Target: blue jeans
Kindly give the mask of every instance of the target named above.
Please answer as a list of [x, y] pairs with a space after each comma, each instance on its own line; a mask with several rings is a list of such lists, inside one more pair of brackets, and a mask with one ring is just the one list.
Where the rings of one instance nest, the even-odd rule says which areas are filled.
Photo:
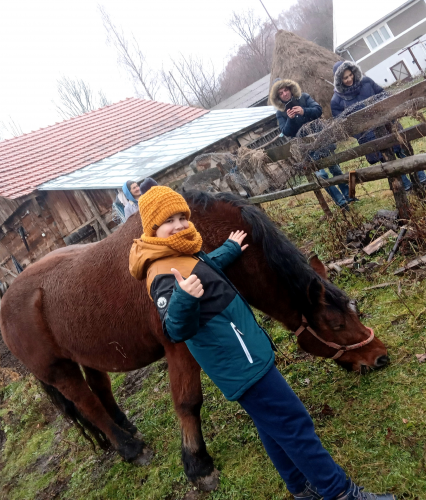
[[246, 391], [238, 401], [250, 416], [256, 426], [263, 444], [274, 465], [292, 494], [303, 492], [307, 480], [318, 489], [319, 493], [324, 496], [324, 500], [331, 500], [347, 489], [346, 473], [333, 461], [330, 455], [323, 447], [315, 432], [312, 420], [302, 403], [292, 390], [275, 366], [267, 374]]
[[[332, 186], [325, 188], [326, 192], [331, 196], [333, 200], [338, 206], [342, 206], [352, 200], [349, 197], [349, 189], [348, 184], [344, 183], [338, 185], [338, 189], [336, 186]], [[341, 170], [339, 165], [334, 165], [328, 168], [333, 177], [336, 176], [344, 174]], [[328, 179], [329, 177], [324, 168], [315, 173], [316, 175], [324, 179]]]

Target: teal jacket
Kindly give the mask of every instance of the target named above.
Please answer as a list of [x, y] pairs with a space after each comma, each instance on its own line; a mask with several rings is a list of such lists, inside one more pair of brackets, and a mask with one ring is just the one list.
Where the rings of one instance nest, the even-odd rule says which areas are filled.
[[[241, 247], [235, 242], [227, 240], [222, 246], [207, 255], [202, 251], [193, 256], [179, 256], [171, 262], [178, 271], [180, 262], [185, 273], [181, 275], [186, 278], [195, 273], [202, 283], [205, 291], [201, 298], [196, 298], [183, 291], [176, 281], [173, 274], [166, 273], [156, 274], [151, 283], [150, 294], [160, 314], [165, 335], [173, 342], [185, 341], [190, 351], [205, 372], [223, 393], [228, 400], [237, 400], [256, 382], [270, 370], [274, 362], [273, 344], [266, 332], [259, 326], [250, 307], [222, 271], [241, 254]], [[162, 267], [170, 269], [170, 256], [166, 267]]]

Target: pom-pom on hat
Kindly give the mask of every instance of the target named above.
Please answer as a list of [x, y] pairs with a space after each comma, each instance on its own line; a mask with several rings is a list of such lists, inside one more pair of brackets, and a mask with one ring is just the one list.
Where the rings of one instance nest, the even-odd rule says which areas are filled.
[[185, 200], [181, 195], [170, 188], [165, 186], [152, 186], [145, 194], [140, 197], [138, 202], [144, 233], [147, 236], [152, 237], [156, 235], [156, 231], [160, 225], [164, 223], [169, 217], [177, 213], [184, 213], [189, 221], [191, 213], [188, 205]]

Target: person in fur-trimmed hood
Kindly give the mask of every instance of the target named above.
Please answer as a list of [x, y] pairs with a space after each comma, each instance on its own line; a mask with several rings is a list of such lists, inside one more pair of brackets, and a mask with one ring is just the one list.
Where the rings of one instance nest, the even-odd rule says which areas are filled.
[[[311, 127], [305, 131], [302, 127], [306, 124], [320, 118], [322, 114], [322, 107], [307, 93], [302, 93], [301, 89], [298, 83], [289, 79], [276, 79], [273, 84], [270, 92], [269, 101], [277, 110], [276, 114], [280, 130], [284, 136], [290, 137], [303, 136], [314, 131], [320, 131], [321, 127], [320, 123], [315, 127]], [[333, 186], [326, 188], [326, 192], [330, 195], [333, 200], [339, 207], [347, 209], [348, 204], [358, 200], [349, 198], [349, 189], [347, 184], [341, 184], [337, 187]], [[333, 145], [318, 151], [312, 152], [310, 155], [314, 161], [318, 160], [329, 155], [335, 150], [335, 146]], [[334, 165], [329, 168], [332, 176], [343, 175], [339, 165]], [[315, 173], [323, 179], [328, 179], [328, 175], [324, 169]]]
[[303, 125], [316, 119], [322, 115], [322, 107], [308, 94], [302, 92], [298, 83], [289, 79], [276, 79], [270, 91], [270, 102], [277, 110], [277, 117], [280, 129], [284, 136], [291, 137], [295, 137], [297, 133]]
[[[333, 66], [335, 88], [331, 103], [331, 109], [333, 117], [337, 117], [348, 109], [347, 114], [357, 111], [366, 105], [364, 104], [357, 104], [376, 95], [378, 100], [387, 96], [383, 88], [376, 83], [369, 77], [363, 75], [360, 67], [351, 61], [339, 61]], [[362, 144], [377, 139], [373, 129], [362, 134], [355, 135], [359, 144]], [[374, 164], [380, 161], [385, 161], [381, 153], [370, 153], [366, 155], [366, 159], [370, 164]], [[397, 157], [402, 158], [406, 156], [406, 154], [401, 146], [397, 145], [392, 148]], [[402, 175], [402, 180], [405, 190], [408, 191], [412, 188], [412, 184], [406, 175]], [[418, 172], [418, 178], [422, 184], [426, 184], [426, 176], [424, 172]]]

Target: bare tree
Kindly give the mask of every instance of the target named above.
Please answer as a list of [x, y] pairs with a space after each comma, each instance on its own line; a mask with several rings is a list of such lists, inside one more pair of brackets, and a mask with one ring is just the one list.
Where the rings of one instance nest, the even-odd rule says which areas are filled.
[[4, 139], [6, 135], [7, 136], [17, 137], [24, 134], [22, 130], [20, 125], [9, 115], [8, 119], [5, 121], [0, 122], [0, 140]]
[[64, 76], [57, 80], [58, 102], [53, 101], [58, 112], [62, 118], [68, 119], [105, 106], [111, 104], [101, 89], [96, 97], [93, 93], [92, 89], [86, 82], [81, 79], [74, 79]]
[[170, 73], [174, 81], [176, 86], [185, 97], [187, 103], [191, 102], [195, 105], [208, 109], [219, 103], [221, 99], [220, 83], [219, 78], [212, 62], [207, 62], [195, 56], [184, 56], [182, 53], [179, 58], [171, 60], [174, 69], [174, 73]]
[[168, 70], [163, 67], [160, 73], [161, 79], [164, 87], [167, 92], [169, 98], [173, 104], [178, 105], [184, 105], [195, 106], [197, 102], [192, 102], [189, 95], [186, 95], [178, 81], [171, 71]]
[[132, 33], [130, 40], [126, 37], [122, 28], [116, 26], [113, 22], [103, 6], [99, 4], [98, 8], [105, 28], [107, 33], [107, 40], [117, 51], [119, 64], [123, 67], [132, 80], [135, 88], [137, 95], [144, 98], [148, 97], [149, 99], [154, 100], [159, 88], [158, 84], [159, 78], [158, 74], [150, 68], [146, 61], [146, 58], [138, 42]]
[[251, 57], [251, 59], [257, 61], [257, 64], [261, 66], [265, 75], [270, 71], [272, 59], [272, 54], [274, 39], [274, 35], [276, 30], [271, 22], [266, 22], [260, 17], [255, 15], [254, 11], [250, 9], [245, 11], [239, 12], [234, 11], [232, 17], [227, 25], [238, 35], [243, 39], [246, 47], [246, 51]]

